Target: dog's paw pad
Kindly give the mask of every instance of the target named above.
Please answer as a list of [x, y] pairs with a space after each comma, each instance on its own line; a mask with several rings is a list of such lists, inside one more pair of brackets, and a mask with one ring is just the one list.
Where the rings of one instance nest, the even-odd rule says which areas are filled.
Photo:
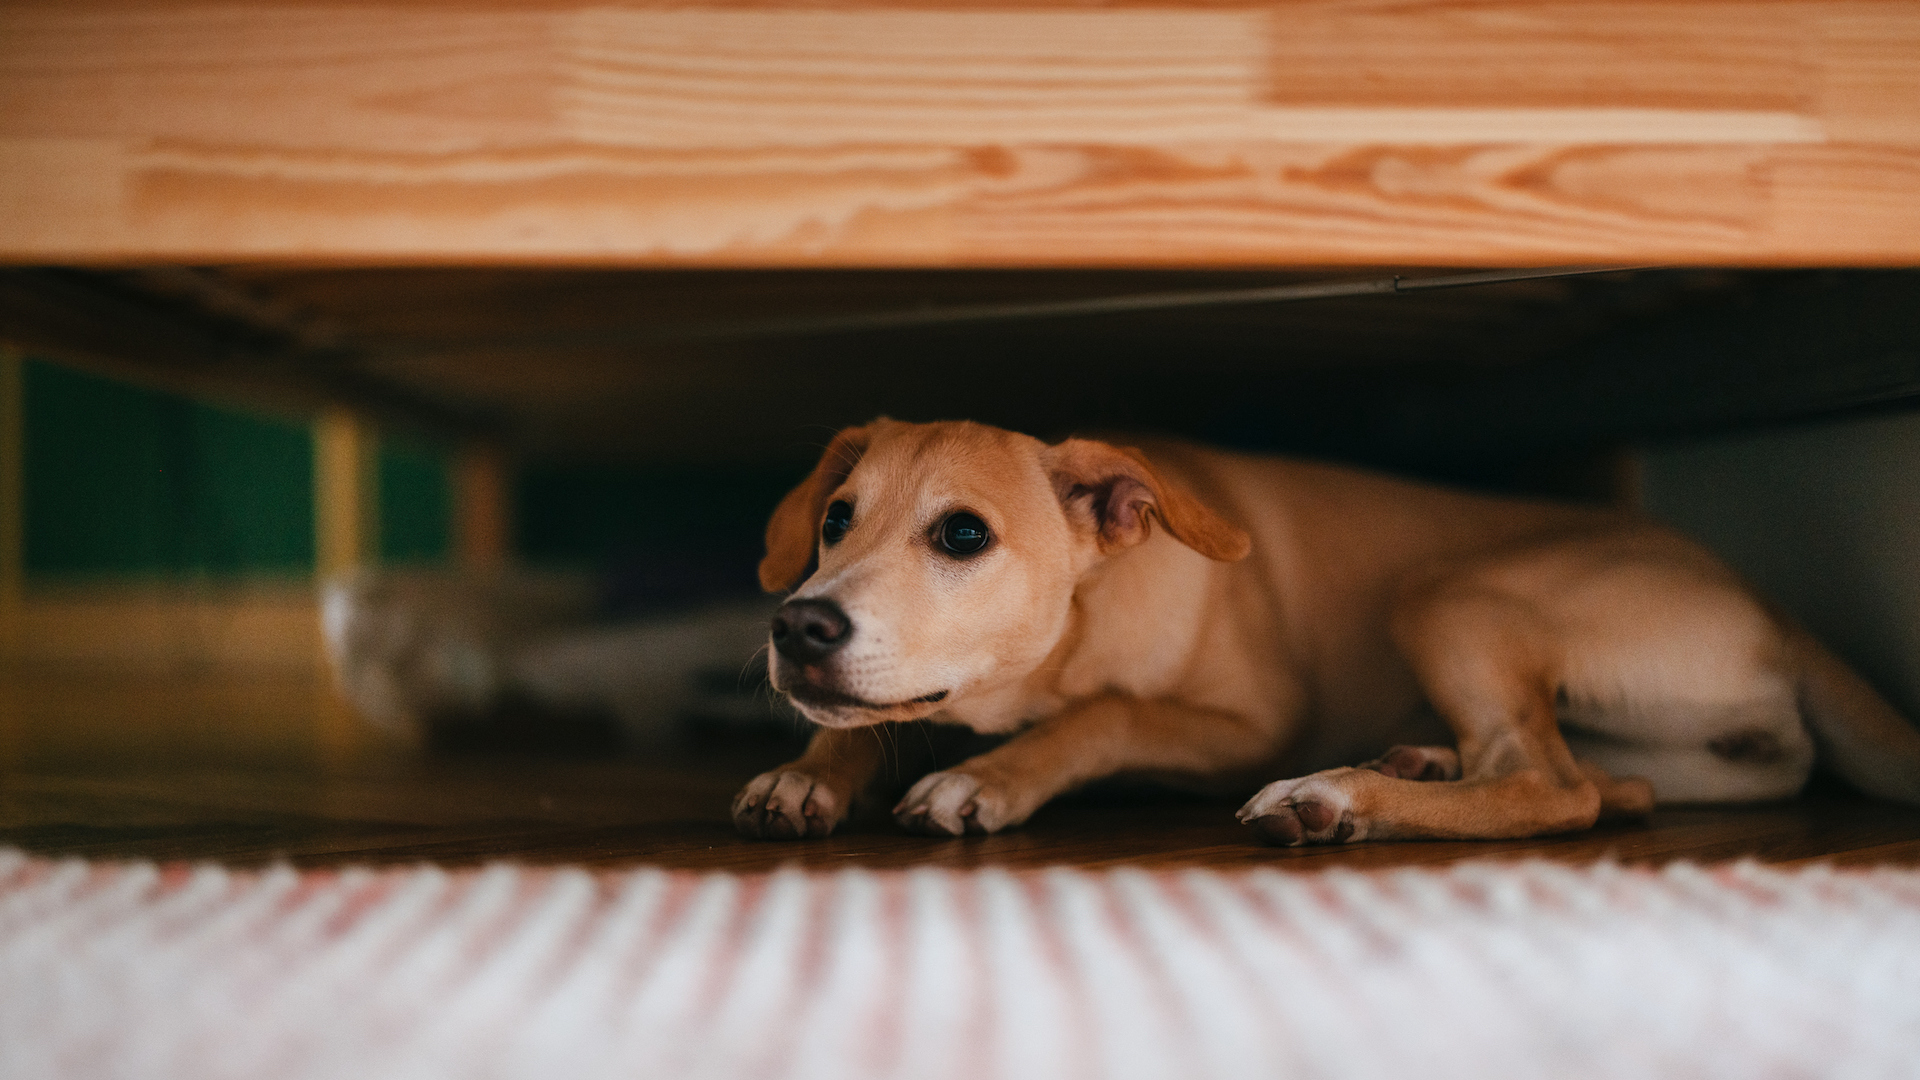
[[1359, 767], [1393, 778], [1429, 782], [1458, 780], [1460, 774], [1460, 763], [1457, 751], [1449, 747], [1433, 746], [1394, 746], [1380, 758]]
[[1331, 772], [1269, 784], [1240, 810], [1238, 820], [1253, 827], [1266, 842], [1282, 846], [1324, 843], [1344, 843], [1363, 838], [1364, 830], [1353, 812], [1351, 799], [1339, 785], [1339, 774], [1348, 770], [1335, 770]]
[[1332, 829], [1337, 822], [1339, 816], [1335, 810], [1323, 803], [1309, 800], [1294, 804], [1293, 808], [1301, 823], [1309, 833], [1325, 833]]
[[1298, 846], [1314, 843], [1346, 843], [1353, 839], [1356, 827], [1350, 815], [1339, 813], [1322, 803], [1312, 801], [1278, 807], [1274, 812], [1249, 819], [1247, 823], [1253, 826], [1266, 842], [1279, 846]]
[[1252, 826], [1266, 842], [1279, 846], [1292, 846], [1304, 843], [1306, 836], [1306, 830], [1299, 816], [1292, 807], [1280, 807], [1275, 812], [1248, 819], [1246, 823]]

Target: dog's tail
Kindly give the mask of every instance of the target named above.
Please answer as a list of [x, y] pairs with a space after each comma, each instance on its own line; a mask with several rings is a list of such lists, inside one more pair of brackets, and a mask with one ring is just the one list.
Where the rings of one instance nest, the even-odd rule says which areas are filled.
[[1801, 628], [1790, 626], [1787, 630], [1798, 674], [1798, 701], [1801, 715], [1813, 735], [1820, 758], [1844, 779], [1871, 796], [1920, 805], [1920, 732], [1849, 666]]

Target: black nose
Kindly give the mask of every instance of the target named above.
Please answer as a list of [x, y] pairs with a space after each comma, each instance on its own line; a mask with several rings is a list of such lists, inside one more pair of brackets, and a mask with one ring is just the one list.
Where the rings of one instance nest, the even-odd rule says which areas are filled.
[[852, 624], [845, 614], [833, 601], [821, 599], [800, 599], [785, 603], [773, 617], [771, 626], [772, 642], [781, 654], [800, 664], [817, 663], [846, 643], [851, 638]]

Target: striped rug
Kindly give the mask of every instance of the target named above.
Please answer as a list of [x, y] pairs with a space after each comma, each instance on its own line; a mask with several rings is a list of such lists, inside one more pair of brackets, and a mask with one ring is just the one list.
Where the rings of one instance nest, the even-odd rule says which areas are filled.
[[1509, 862], [1378, 873], [945, 872], [724, 875], [524, 869], [236, 872], [213, 867], [47, 861], [0, 850], [0, 1078], [46, 1078], [653, 1078], [1334, 1077], [1920, 1077], [1920, 871], [1670, 867], [1660, 871]]

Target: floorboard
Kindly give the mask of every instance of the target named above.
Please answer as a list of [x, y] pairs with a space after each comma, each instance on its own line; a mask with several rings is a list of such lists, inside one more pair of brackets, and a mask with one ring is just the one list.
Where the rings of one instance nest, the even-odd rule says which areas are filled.
[[1645, 824], [1613, 824], [1576, 834], [1523, 841], [1366, 843], [1354, 846], [1285, 850], [1263, 846], [1232, 818], [1233, 805], [1150, 793], [1083, 795], [1048, 806], [1021, 830], [998, 836], [947, 840], [905, 836], [880, 814], [870, 814], [829, 839], [784, 843], [748, 841], [733, 834], [726, 812], [738, 784], [779, 758], [778, 747], [727, 747], [699, 750], [682, 747], [605, 760], [556, 760], [507, 755], [390, 757], [345, 768], [196, 767], [186, 764], [20, 767], [0, 775], [0, 844], [46, 855], [113, 859], [210, 860], [243, 867], [285, 861], [301, 866], [386, 865], [425, 862], [466, 866], [495, 860], [615, 868], [646, 866], [753, 872], [795, 865], [815, 870], [856, 866], [876, 869], [1071, 866], [1349, 868], [1428, 866], [1475, 858], [1542, 858], [1572, 862], [1611, 859], [1634, 864], [1755, 858], [1771, 864], [1920, 865], [1920, 809], [1877, 803], [1828, 787], [1791, 802], [1753, 807], [1663, 807]]

